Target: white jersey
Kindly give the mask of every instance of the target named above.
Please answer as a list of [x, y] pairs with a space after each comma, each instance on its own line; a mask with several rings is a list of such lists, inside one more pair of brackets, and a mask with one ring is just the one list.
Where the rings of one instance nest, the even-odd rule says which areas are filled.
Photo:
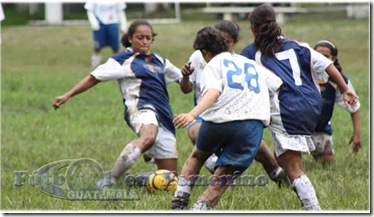
[[194, 100], [195, 106], [199, 102], [201, 98], [201, 94], [200, 90], [201, 90], [200, 80], [202, 72], [204, 69], [207, 63], [206, 62], [204, 59], [200, 50], [196, 50], [190, 57], [189, 60], [190, 66], [193, 67], [194, 71], [193, 72], [190, 76], [189, 78], [191, 83], [193, 84], [194, 92]]
[[125, 3], [115, 2], [105, 1], [101, 1], [103, 2], [87, 2], [84, 7], [88, 11], [92, 11], [97, 18], [98, 19], [105, 25], [119, 23], [119, 21], [118, 12], [123, 10], [127, 7]]
[[206, 121], [210, 121], [216, 123], [220, 123], [241, 120], [247, 120], [251, 119], [263, 121], [264, 126], [268, 126], [270, 122], [270, 104], [269, 95], [277, 91], [282, 84], [281, 79], [265, 68], [256, 63], [256, 62], [245, 57], [234, 53], [224, 52], [214, 57], [205, 67], [201, 76], [201, 93], [204, 95], [208, 89], [215, 89], [220, 90], [221, 94], [214, 105], [207, 109], [201, 116]]

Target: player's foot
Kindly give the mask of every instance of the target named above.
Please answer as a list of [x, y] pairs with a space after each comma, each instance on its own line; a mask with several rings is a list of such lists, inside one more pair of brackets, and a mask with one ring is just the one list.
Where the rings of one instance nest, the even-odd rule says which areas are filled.
[[314, 203], [308, 202], [305, 200], [303, 202], [304, 205], [304, 209], [307, 211], [322, 211], [322, 210], [318, 202], [316, 203], [315, 201]]
[[99, 180], [97, 184], [97, 190], [104, 190], [107, 186], [116, 185], [116, 182], [114, 180], [106, 178], [102, 178], [104, 179]]
[[276, 175], [275, 176], [272, 180], [277, 184], [279, 188], [284, 187], [290, 187], [291, 185], [291, 183], [288, 177], [283, 169], [279, 169], [281, 170], [278, 170]]
[[182, 210], [187, 208], [189, 201], [190, 194], [189, 194], [185, 192], [176, 192], [176, 195], [172, 198], [171, 209], [174, 210]]
[[212, 207], [206, 202], [199, 200], [192, 206], [191, 210], [196, 211], [205, 211], [212, 210]]

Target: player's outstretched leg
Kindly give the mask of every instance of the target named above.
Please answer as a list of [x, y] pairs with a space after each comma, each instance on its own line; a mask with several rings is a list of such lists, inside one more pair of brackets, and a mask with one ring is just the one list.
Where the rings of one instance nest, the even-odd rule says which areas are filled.
[[262, 140], [258, 151], [256, 155], [255, 160], [261, 163], [264, 169], [267, 173], [270, 179], [276, 183], [280, 187], [284, 186], [285, 187], [291, 186], [290, 181], [285, 172], [279, 165], [274, 156], [266, 145], [265, 141], [263, 140]]
[[[148, 125], [143, 125], [139, 131], [139, 138], [133, 141], [126, 145], [126, 146], [121, 153], [114, 165], [111, 171], [111, 179], [110, 183], [117, 183], [121, 175], [122, 175], [132, 167], [141, 154], [147, 150], [155, 143], [158, 130], [158, 126], [150, 124]], [[97, 187], [101, 189], [108, 183], [104, 181], [100, 180]], [[98, 185], [103, 183], [105, 185]]]

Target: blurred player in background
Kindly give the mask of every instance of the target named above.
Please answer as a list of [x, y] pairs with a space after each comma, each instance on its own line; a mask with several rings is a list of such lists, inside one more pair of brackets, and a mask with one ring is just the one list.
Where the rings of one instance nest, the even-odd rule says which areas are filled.
[[[332, 117], [335, 103], [340, 106], [346, 108], [349, 113], [350, 111], [353, 127], [353, 134], [350, 139], [349, 143], [353, 143], [353, 150], [356, 154], [361, 147], [360, 128], [359, 110], [360, 105], [358, 100], [357, 105], [352, 109], [347, 108], [344, 103], [343, 95], [332, 78], [328, 77], [323, 80], [319, 80], [319, 84], [322, 97], [322, 111], [319, 117], [318, 123], [312, 136], [313, 141], [316, 147], [316, 150], [312, 152], [314, 159], [318, 161], [322, 160], [331, 163], [334, 159], [334, 151], [332, 137], [333, 130], [330, 121]], [[330, 41], [322, 40], [317, 42], [314, 48], [315, 50], [331, 60], [339, 71], [353, 93], [354, 89], [349, 79], [343, 74], [341, 66], [338, 59], [338, 48]]]
[[[2, 4], [0, 4], [0, 22], [2, 22], [5, 18], [4, 12], [3, 9]], [[0, 45], [2, 41], [1, 40], [1, 33], [0, 36]]]
[[205, 161], [214, 153], [218, 156], [213, 176], [220, 177], [214, 184], [210, 184], [193, 206], [191, 210], [209, 210], [217, 205], [221, 197], [234, 178], [240, 176], [251, 164], [259, 148], [263, 135], [263, 128], [270, 123], [270, 113], [269, 90], [275, 92], [282, 83], [279, 78], [252, 60], [229, 51], [228, 45], [219, 29], [206, 27], [198, 32], [193, 46], [195, 50], [200, 50], [203, 57], [207, 63], [201, 75], [200, 83], [202, 97], [198, 104], [187, 114], [181, 114], [175, 117], [174, 124], [178, 127], [186, 127], [201, 115], [203, 120], [199, 130], [196, 145], [184, 165], [178, 181], [178, 186], [173, 198], [171, 206], [172, 209], [186, 209], [188, 204], [194, 181], [186, 177], [197, 176]]
[[330, 60], [325, 57], [311, 48], [307, 44], [288, 39], [281, 36], [281, 30], [276, 21], [274, 9], [269, 4], [263, 4], [256, 7], [249, 17], [252, 32], [254, 36], [254, 42], [249, 45], [242, 51], [242, 55], [254, 60], [269, 69], [282, 79], [283, 83], [280, 89], [271, 101], [272, 116], [269, 128], [278, 162], [285, 171], [290, 179], [292, 186], [306, 210], [321, 210], [313, 185], [303, 171], [302, 152], [309, 153], [315, 149], [311, 136], [317, 124], [319, 115], [322, 107], [322, 99], [319, 91], [318, 78], [322, 77], [325, 71], [336, 83], [343, 94], [346, 102], [346, 106], [355, 104], [357, 100], [357, 96], [351, 91], [341, 75]]
[[119, 28], [123, 34], [127, 29], [127, 20], [126, 15], [124, 9], [126, 9], [126, 5], [125, 3], [105, 1], [99, 2], [87, 2], [84, 6], [87, 11], [87, 15], [93, 32], [93, 47], [94, 51], [91, 60], [91, 64], [94, 69], [101, 63], [101, 50], [103, 47], [110, 46], [112, 49], [114, 55], [119, 51]]
[[[189, 82], [184, 86], [191, 86], [190, 90], [194, 89], [194, 105], [197, 105], [201, 98], [201, 83], [200, 79], [202, 75], [202, 72], [207, 62], [204, 59], [200, 50], [196, 50], [190, 57], [188, 63], [184, 65], [182, 69], [182, 73], [184, 77], [189, 77]], [[289, 185], [289, 181], [285, 174], [283, 169], [279, 166], [276, 160], [271, 152], [267, 146], [264, 140], [262, 140], [260, 147], [256, 156], [255, 160], [260, 162], [270, 178], [280, 186], [283, 182], [285, 185]], [[221, 31], [223, 37], [225, 41], [228, 45], [228, 51], [235, 54], [234, 47], [239, 40], [239, 26], [234, 22], [225, 20], [217, 23], [214, 27]], [[200, 128], [202, 123], [202, 117], [197, 117], [188, 127], [188, 134], [190, 139], [193, 144], [196, 144], [196, 139]], [[210, 156], [204, 164], [207, 169], [212, 173], [214, 173], [215, 164], [217, 160], [217, 156], [214, 155]]]
[[69, 91], [63, 95], [55, 98], [53, 104], [54, 108], [57, 109], [72, 97], [89, 89], [101, 81], [117, 80], [119, 85], [122, 96], [125, 109], [124, 119], [131, 128], [139, 137], [126, 145], [118, 158], [111, 171], [111, 178], [107, 178], [98, 183], [99, 188], [118, 182], [120, 176], [130, 169], [143, 152], [154, 159], [158, 169], [166, 169], [172, 171], [177, 175], [177, 154], [176, 147], [175, 128], [173, 124], [173, 114], [169, 104], [169, 98], [166, 85], [174, 81], [179, 82], [182, 77], [181, 71], [177, 68], [167, 59], [158, 54], [151, 53], [150, 50], [155, 34], [151, 25], [146, 21], [141, 20], [132, 22], [127, 33], [122, 36], [121, 43], [127, 48], [126, 51], [113, 55], [106, 63], [101, 65]]

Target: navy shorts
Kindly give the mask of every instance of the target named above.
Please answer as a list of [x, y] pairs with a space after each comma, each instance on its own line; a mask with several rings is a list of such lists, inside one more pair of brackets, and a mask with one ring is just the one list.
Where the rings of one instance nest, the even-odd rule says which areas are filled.
[[202, 123], [203, 121], [203, 120], [199, 115], [193, 122], [188, 125], [187, 131], [189, 131], [192, 126], [198, 123]]
[[216, 123], [203, 121], [198, 134], [196, 145], [197, 149], [204, 152], [213, 152], [219, 157], [214, 167], [216, 168], [221, 166], [230, 165], [237, 167], [238, 175], [242, 173], [250, 166], [256, 155], [263, 137], [263, 131], [264, 127], [262, 122], [258, 120], [244, 120], [242, 121], [237, 121], [222, 123]]
[[101, 23], [100, 24], [100, 29], [97, 31], [93, 31], [94, 50], [97, 51], [101, 50], [104, 47], [109, 46], [114, 50], [119, 50], [119, 25], [117, 24], [113, 24], [105, 25]]

